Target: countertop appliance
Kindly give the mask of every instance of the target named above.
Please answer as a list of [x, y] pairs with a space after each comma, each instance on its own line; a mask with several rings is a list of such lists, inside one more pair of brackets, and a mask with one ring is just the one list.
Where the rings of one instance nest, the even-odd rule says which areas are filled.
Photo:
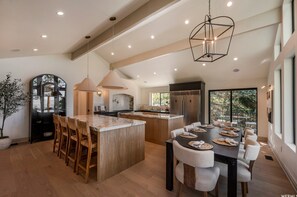
[[184, 115], [184, 124], [187, 125], [191, 124], [198, 121], [202, 123], [205, 123], [205, 83], [201, 81], [197, 81], [195, 82], [191, 82], [174, 84], [170, 84], [170, 114], [173, 114]]

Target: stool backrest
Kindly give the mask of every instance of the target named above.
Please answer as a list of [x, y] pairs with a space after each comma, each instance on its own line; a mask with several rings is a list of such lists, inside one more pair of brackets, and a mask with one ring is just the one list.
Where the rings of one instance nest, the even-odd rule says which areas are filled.
[[82, 140], [86, 140], [88, 141], [88, 145], [91, 146], [92, 142], [92, 141], [89, 125], [87, 121], [83, 121], [77, 120], [77, 128], [79, 136], [79, 139]]
[[60, 116], [59, 121], [60, 119], [60, 126], [61, 132], [68, 135], [68, 131], [67, 118], [66, 116]]
[[77, 124], [77, 120], [74, 118], [69, 118], [68, 116], [68, 125], [69, 135], [76, 135], [78, 138]]
[[55, 131], [58, 135], [60, 132], [60, 120], [59, 122], [60, 116], [59, 115], [53, 114], [53, 121], [55, 129]]

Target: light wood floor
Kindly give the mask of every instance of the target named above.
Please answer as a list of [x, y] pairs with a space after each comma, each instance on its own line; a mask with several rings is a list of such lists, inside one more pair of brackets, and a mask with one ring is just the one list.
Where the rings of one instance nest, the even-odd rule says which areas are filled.
[[[0, 151], [0, 196], [30, 197], [59, 196], [64, 197], [72, 196], [70, 197], [115, 196], [119, 196], [123, 197], [128, 196], [175, 196], [175, 192], [170, 192], [165, 189], [165, 146], [162, 146], [146, 142], [145, 147], [145, 160], [139, 163], [117, 175], [101, 183], [95, 181], [96, 171], [92, 171], [91, 178], [88, 184], [85, 184], [82, 177], [77, 175], [72, 172], [72, 168], [65, 165], [64, 161], [51, 152], [52, 148], [52, 141], [31, 144], [26, 144], [14, 146], [4, 151]], [[249, 184], [249, 192], [248, 196], [279, 196], [282, 194], [296, 194], [281, 168], [272, 154], [268, 146], [264, 145], [261, 150], [261, 154], [255, 164], [253, 180]], [[182, 196], [201, 196], [201, 193], [184, 187], [182, 191]], [[220, 196], [226, 196], [226, 181], [223, 177], [219, 179]], [[272, 155], [275, 161], [269, 161], [264, 158], [264, 154]], [[238, 183], [238, 196], [241, 196], [240, 187]]]

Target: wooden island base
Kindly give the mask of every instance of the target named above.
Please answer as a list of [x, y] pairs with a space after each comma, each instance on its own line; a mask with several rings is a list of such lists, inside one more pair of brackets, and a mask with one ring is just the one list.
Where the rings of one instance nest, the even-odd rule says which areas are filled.
[[128, 118], [130, 119], [146, 121], [145, 128], [145, 140], [151, 142], [165, 146], [165, 141], [172, 137], [171, 136], [170, 132], [175, 129], [179, 128], [183, 128], [184, 125], [183, 120], [183, 115], [162, 114], [158, 113], [146, 112], [131, 112], [129, 113], [122, 113], [121, 112], [120, 117], [124, 118]]

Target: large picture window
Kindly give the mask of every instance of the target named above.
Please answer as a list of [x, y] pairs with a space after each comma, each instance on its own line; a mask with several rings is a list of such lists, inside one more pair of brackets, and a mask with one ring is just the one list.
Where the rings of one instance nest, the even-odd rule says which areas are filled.
[[211, 122], [216, 121], [231, 122], [239, 127], [247, 127], [245, 126], [251, 127], [257, 130], [257, 91], [256, 87], [251, 89], [242, 89], [220, 90], [209, 90], [209, 121]]
[[151, 94], [151, 98], [152, 106], [169, 106], [170, 104], [170, 93], [166, 92], [156, 92], [158, 93], [153, 93]]

